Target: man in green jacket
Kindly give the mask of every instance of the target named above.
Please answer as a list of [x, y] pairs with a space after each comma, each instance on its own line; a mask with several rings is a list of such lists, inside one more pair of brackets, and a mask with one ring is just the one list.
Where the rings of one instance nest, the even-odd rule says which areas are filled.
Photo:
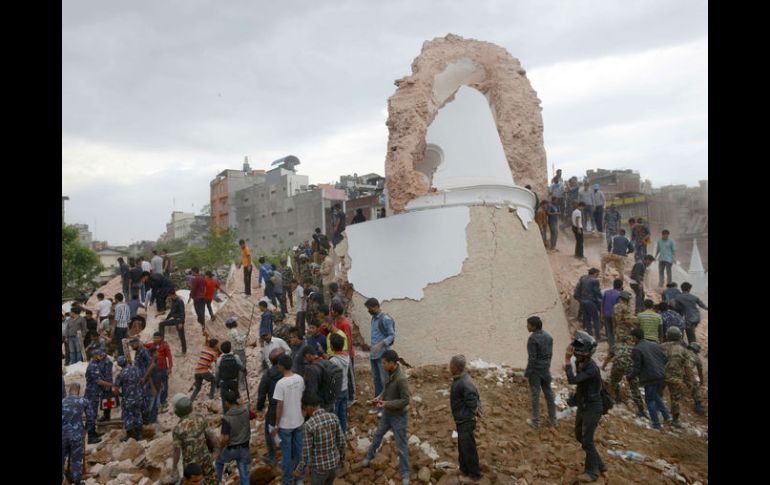
[[383, 392], [373, 400], [371, 404], [384, 410], [381, 416], [379, 426], [375, 434], [371, 445], [363, 462], [363, 466], [367, 467], [375, 455], [385, 434], [389, 429], [393, 432], [399, 457], [400, 471], [403, 485], [408, 485], [410, 481], [409, 476], [410, 471], [407, 438], [407, 409], [410, 399], [407, 377], [403, 372], [398, 362], [399, 358], [397, 353], [393, 350], [387, 350], [382, 356], [382, 365], [387, 374]]

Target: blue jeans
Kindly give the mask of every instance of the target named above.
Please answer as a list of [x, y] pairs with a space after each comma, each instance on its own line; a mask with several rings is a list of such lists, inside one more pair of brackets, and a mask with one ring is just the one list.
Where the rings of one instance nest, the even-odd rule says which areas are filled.
[[343, 391], [335, 404], [335, 410], [336, 414], [339, 419], [342, 430], [346, 433], [347, 429], [347, 416], [348, 410], [347, 408], [348, 398], [347, 394]]
[[402, 479], [409, 477], [409, 458], [407, 438], [407, 415], [391, 415], [387, 412], [383, 411], [377, 431], [376, 431], [371, 445], [366, 456], [369, 460], [373, 459], [381, 443], [384, 436], [388, 430], [392, 430], [394, 435], [397, 451], [399, 458], [399, 466]]
[[374, 384], [375, 397], [380, 395], [384, 389], [384, 383], [386, 379], [385, 372], [384, 368], [382, 364], [382, 358], [378, 359], [370, 359]]
[[124, 352], [122, 343], [122, 339], [127, 336], [127, 328], [116, 327], [113, 340], [114, 340], [119, 356], [124, 355]]
[[593, 301], [587, 300], [582, 300], [581, 304], [583, 315], [583, 321], [586, 331], [591, 335], [598, 340], [600, 333], [601, 326], [599, 318], [599, 311], [597, 306]]
[[221, 481], [225, 465], [235, 460], [236, 462], [239, 473], [241, 485], [250, 485], [249, 468], [251, 458], [248, 445], [244, 447], [230, 449], [225, 447], [215, 462], [216, 477], [218, 483]]
[[168, 369], [158, 369], [159, 381], [160, 385], [159, 392], [159, 403], [163, 404], [167, 403], [168, 397]]
[[[273, 462], [275, 461], [276, 453], [276, 448], [274, 440], [270, 435], [269, 425], [266, 420], [264, 425], [264, 429], [265, 441], [267, 446], [269, 459]], [[275, 421], [275, 419], [272, 420]]]
[[664, 420], [668, 421], [670, 417], [668, 409], [660, 396], [660, 391], [661, 383], [658, 383], [644, 386], [645, 400], [649, 409], [650, 417], [654, 427], [657, 429], [661, 427], [661, 425], [657, 414], [658, 408], [663, 416]]
[[292, 475], [295, 467], [299, 462], [301, 457], [303, 442], [303, 426], [293, 429], [279, 429], [278, 433], [281, 439], [282, 461], [283, 476], [282, 481], [283, 485], [294, 483], [299, 483], [303, 482], [304, 476], [295, 480]]
[[156, 393], [153, 397], [150, 390], [149, 395], [148, 402], [149, 400], [148, 423], [156, 423], [159, 410], [161, 392], [160, 394], [160, 380], [154, 380], [153, 382], [156, 388]]
[[78, 345], [77, 336], [68, 336], [68, 345], [70, 353], [70, 362], [71, 364], [79, 362], [83, 360], [81, 355], [79, 346]]

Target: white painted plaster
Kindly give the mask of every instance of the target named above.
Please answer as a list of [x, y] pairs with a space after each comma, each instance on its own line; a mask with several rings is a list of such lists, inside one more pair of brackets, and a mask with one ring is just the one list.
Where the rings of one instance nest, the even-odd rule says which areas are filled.
[[438, 191], [476, 185], [494, 185], [513, 186], [514, 182], [487, 99], [479, 91], [463, 85], [457, 92], [454, 100], [441, 109], [427, 131], [426, 143], [440, 147], [443, 153], [443, 158], [433, 177], [432, 184]]
[[458, 206], [405, 213], [360, 224], [348, 226], [346, 230], [349, 246], [348, 253], [352, 266], [348, 274], [348, 279], [360, 294], [377, 298], [381, 301], [406, 298], [422, 300], [424, 288], [429, 284], [442, 281], [461, 272], [463, 262], [467, 258], [466, 227], [470, 220], [470, 207]]
[[432, 93], [433, 96], [431, 109], [435, 109], [443, 104], [447, 98], [453, 94], [460, 86], [483, 82], [486, 76], [483, 67], [477, 64], [468, 58], [462, 58], [452, 63], [448, 64], [442, 72], [434, 76], [433, 88]]
[[476, 186], [455, 188], [433, 193], [413, 199], [406, 206], [406, 212], [441, 207], [484, 205], [504, 206], [516, 209], [516, 213], [526, 229], [534, 217], [535, 196], [532, 192], [524, 188], [495, 185], [480, 185]]

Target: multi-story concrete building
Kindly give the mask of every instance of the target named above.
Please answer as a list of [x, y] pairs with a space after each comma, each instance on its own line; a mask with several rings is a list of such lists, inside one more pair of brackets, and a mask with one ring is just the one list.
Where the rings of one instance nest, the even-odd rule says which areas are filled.
[[89, 226], [86, 224], [73, 224], [72, 226], [78, 230], [79, 234], [79, 241], [81, 245], [90, 248], [92, 247], [93, 235], [89, 230]]
[[195, 221], [195, 214], [178, 211], [174, 211], [171, 215], [171, 221], [166, 224], [166, 232], [168, 240], [182, 239], [191, 233], [191, 228]]
[[248, 157], [244, 158], [243, 170], [225, 170], [218, 174], [216, 178], [210, 182], [211, 223], [214, 227], [231, 228], [237, 228], [237, 218], [233, 201], [234, 196], [237, 191], [265, 182], [265, 170], [251, 170], [248, 161]]
[[598, 169], [596, 170], [587, 170], [586, 177], [591, 185], [599, 183], [606, 198], [612, 198], [619, 194], [638, 193], [641, 189], [640, 173], [629, 170], [614, 170]]
[[296, 157], [287, 157], [273, 162], [274, 168], [266, 172], [264, 183], [245, 188], [236, 192], [234, 205], [239, 237], [244, 239], [256, 253], [262, 252], [267, 254], [293, 246], [310, 239], [315, 227], [326, 228], [329, 224], [329, 215], [332, 204], [345, 201], [345, 191], [326, 185], [314, 186], [309, 184], [308, 176], [297, 174], [293, 167], [300, 163]]

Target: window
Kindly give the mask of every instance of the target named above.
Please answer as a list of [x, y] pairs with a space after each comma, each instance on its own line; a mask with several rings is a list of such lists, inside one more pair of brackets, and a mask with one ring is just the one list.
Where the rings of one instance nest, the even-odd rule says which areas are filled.
[[275, 216], [276, 212], [274, 211], [272, 211], [271, 214], [271, 216]]
[[293, 236], [294, 234], [293, 230], [292, 232], [291, 230], [288, 234], [289, 236]]
[[244, 198], [243, 202], [246, 203], [250, 200], [248, 198]]
[[273, 234], [272, 237], [275, 238], [277, 237], [277, 234]]
[[291, 211], [292, 213], [294, 209], [292, 208], [290, 208], [286, 211], [290, 213]]

